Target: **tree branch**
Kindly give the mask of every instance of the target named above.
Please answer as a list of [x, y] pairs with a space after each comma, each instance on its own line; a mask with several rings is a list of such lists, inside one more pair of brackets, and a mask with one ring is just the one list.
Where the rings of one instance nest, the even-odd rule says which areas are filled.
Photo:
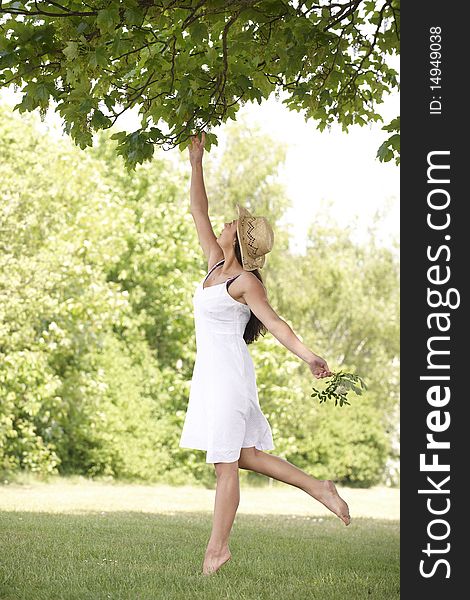
[[323, 30], [326, 31], [330, 29], [349, 16], [355, 12], [362, 0], [354, 0], [348, 4], [343, 6], [339, 12], [335, 14], [334, 20], [327, 25]]
[[9, 14], [13, 15], [15, 14], [29, 16], [36, 16], [34, 15], [57, 17], [85, 16], [95, 16], [99, 13], [96, 11], [91, 11], [87, 12], [81, 11], [74, 11], [65, 8], [59, 5], [54, 2], [49, 3], [58, 6], [67, 12], [58, 13], [50, 12], [39, 9], [37, 4], [37, 0], [34, 1], [36, 11], [31, 11], [16, 9], [1, 8], [1, 3], [0, 6], [0, 14]]

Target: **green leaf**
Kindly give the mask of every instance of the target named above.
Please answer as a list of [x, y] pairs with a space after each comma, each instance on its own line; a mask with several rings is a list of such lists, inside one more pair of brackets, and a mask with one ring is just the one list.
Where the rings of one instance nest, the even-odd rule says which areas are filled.
[[79, 45], [77, 42], [69, 41], [63, 51], [63, 53], [66, 57], [68, 61], [73, 61], [78, 55], [79, 49]]
[[125, 10], [125, 19], [128, 25], [140, 25], [143, 19], [144, 15], [143, 10], [138, 7], [130, 7]]
[[385, 162], [389, 160], [393, 157], [393, 153], [389, 150], [388, 145], [388, 140], [387, 140], [381, 144], [377, 152], [377, 157], [381, 162]]
[[121, 141], [125, 139], [127, 135], [126, 132], [122, 131], [114, 133], [110, 137], [110, 139], [115, 140]]
[[235, 79], [235, 81], [245, 92], [249, 90], [253, 87], [253, 83], [251, 79], [245, 75], [243, 74], [239, 74]]
[[333, 70], [330, 74], [328, 78], [329, 83], [333, 86], [335, 87], [340, 83], [342, 79], [342, 75], [339, 71]]
[[118, 7], [109, 7], [98, 11], [98, 13], [96, 21], [97, 25], [102, 33], [112, 32], [119, 21], [119, 11]]
[[400, 131], [400, 117], [397, 117], [394, 119], [388, 124], [382, 127], [383, 130], [390, 132], [396, 131]]
[[35, 97], [43, 103], [46, 103], [49, 98], [49, 91], [46, 84], [42, 83], [40, 83], [36, 86]]
[[100, 46], [95, 49], [95, 51], [89, 54], [89, 64], [93, 67], [97, 67], [99, 66], [104, 67], [108, 67], [108, 56], [106, 50], [103, 46]]
[[393, 149], [399, 152], [400, 150], [400, 134], [394, 134], [394, 135], [390, 137], [388, 141], [389, 143], [389, 145], [391, 145]]
[[196, 44], [199, 44], [205, 40], [208, 40], [209, 36], [207, 26], [201, 20], [196, 20], [189, 28], [189, 32], [192, 38]]
[[112, 121], [99, 110], [95, 109], [92, 116], [91, 123], [94, 129], [103, 129], [111, 125]]

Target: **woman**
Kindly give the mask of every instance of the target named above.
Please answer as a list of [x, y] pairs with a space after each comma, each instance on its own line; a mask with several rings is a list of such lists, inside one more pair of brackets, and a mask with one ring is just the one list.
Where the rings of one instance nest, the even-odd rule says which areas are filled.
[[202, 164], [205, 136], [203, 131], [200, 141], [197, 136], [192, 136], [189, 153], [192, 170], [190, 197], [190, 207], [202, 249], [208, 262], [208, 274], [198, 286], [193, 297], [197, 352], [186, 416], [180, 440], [180, 447], [206, 450], [206, 463], [214, 463], [217, 481], [213, 525], [203, 564], [203, 573], [207, 575], [216, 571], [231, 558], [228, 541], [240, 498], [238, 468], [248, 469], [300, 488], [322, 503], [348, 525], [350, 521], [348, 506], [338, 494], [334, 482], [327, 480], [317, 480], [283, 459], [265, 452], [274, 448], [271, 428], [259, 405], [254, 367], [247, 346], [268, 330], [284, 346], [308, 364], [316, 379], [331, 376], [327, 363], [303, 344], [285, 321], [280, 318], [269, 304], [259, 271], [264, 264], [266, 254], [272, 249], [274, 237], [272, 229], [264, 217], [255, 217], [239, 205], [239, 218], [226, 224], [218, 237], [214, 234], [208, 214], [208, 202], [204, 186]]

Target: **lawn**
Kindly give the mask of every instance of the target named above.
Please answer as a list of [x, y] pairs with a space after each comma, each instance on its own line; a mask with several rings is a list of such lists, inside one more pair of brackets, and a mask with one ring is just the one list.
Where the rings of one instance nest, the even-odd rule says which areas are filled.
[[[242, 511], [237, 514], [230, 541], [232, 559], [215, 574], [208, 577], [201, 574], [202, 561], [211, 526], [211, 514], [208, 510], [163, 512], [142, 509], [137, 500], [143, 486], [128, 486], [88, 484], [68, 486], [70, 500], [74, 488], [79, 497], [105, 487], [122, 496], [122, 508], [116, 501], [104, 511], [103, 496], [85, 507], [70, 502], [64, 509], [60, 494], [54, 495], [54, 484], [12, 486], [0, 488], [0, 599], [5, 600], [117, 600], [178, 599], [289, 600], [317, 599], [326, 600], [399, 599], [399, 533], [398, 520], [355, 517], [348, 528], [334, 517], [295, 514], [295, 504], [284, 506], [283, 514], [256, 514]], [[134, 488], [134, 510], [127, 510], [126, 499]], [[295, 498], [304, 500], [303, 492], [292, 490]], [[178, 507], [179, 488], [174, 488], [175, 506]], [[265, 502], [268, 507], [270, 490], [265, 487]], [[44, 500], [45, 489], [50, 493], [48, 501]], [[186, 505], [192, 501], [186, 495]], [[154, 498], [159, 488], [154, 487]], [[35, 497], [38, 508], [33, 507]], [[317, 504], [312, 500], [312, 510]]]

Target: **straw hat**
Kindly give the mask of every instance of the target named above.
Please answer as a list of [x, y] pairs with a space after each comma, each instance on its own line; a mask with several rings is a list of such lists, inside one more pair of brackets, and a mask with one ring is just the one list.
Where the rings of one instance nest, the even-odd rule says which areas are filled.
[[248, 210], [237, 204], [238, 212], [237, 232], [241, 253], [243, 268], [248, 271], [252, 271], [256, 269], [261, 269], [265, 263], [265, 255], [272, 250], [274, 242], [274, 233], [269, 223], [265, 217], [256, 217], [250, 214]]

